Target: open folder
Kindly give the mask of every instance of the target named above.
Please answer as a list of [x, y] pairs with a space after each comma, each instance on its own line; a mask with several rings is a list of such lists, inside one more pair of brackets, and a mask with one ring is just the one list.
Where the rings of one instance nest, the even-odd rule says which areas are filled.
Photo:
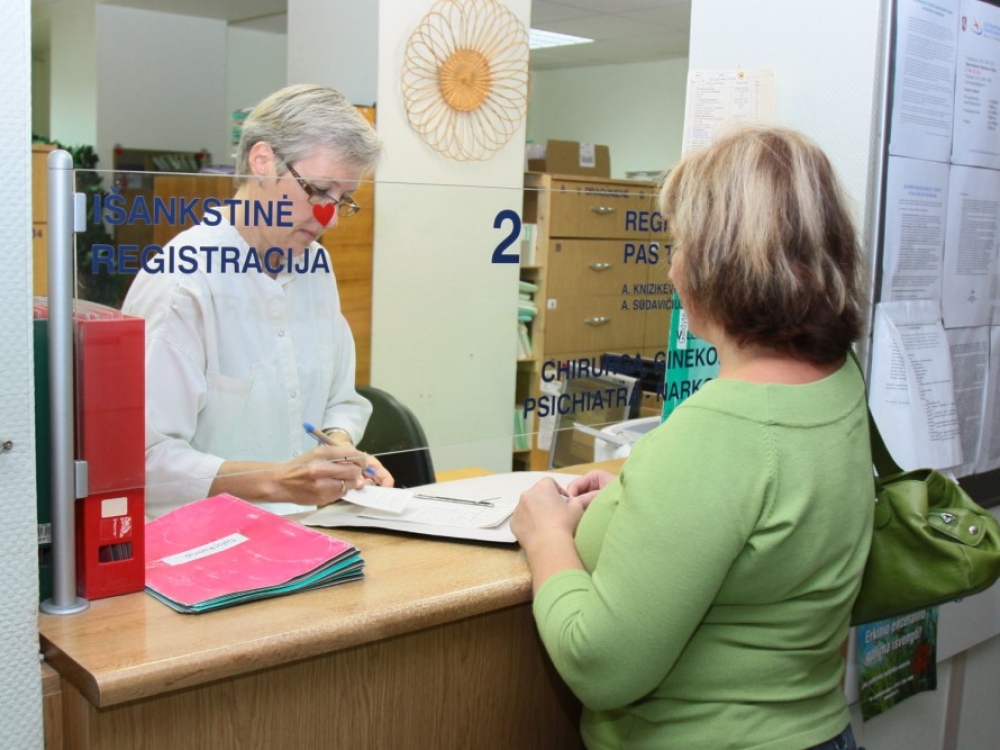
[[358, 549], [350, 544], [227, 494], [221, 494], [180, 507], [146, 524], [146, 591], [162, 602], [181, 613], [200, 613], [248, 601], [329, 586], [362, 578], [364, 564]]
[[[550, 472], [509, 472], [433, 484], [402, 490], [371, 488], [348, 494], [347, 501], [329, 505], [302, 519], [302, 523], [311, 526], [336, 527], [372, 527], [435, 536], [491, 542], [512, 543], [516, 541], [509, 527], [509, 519], [517, 504], [521, 493], [545, 477], [551, 477], [563, 488], [578, 475]], [[370, 489], [373, 496], [369, 499], [364, 496]]]

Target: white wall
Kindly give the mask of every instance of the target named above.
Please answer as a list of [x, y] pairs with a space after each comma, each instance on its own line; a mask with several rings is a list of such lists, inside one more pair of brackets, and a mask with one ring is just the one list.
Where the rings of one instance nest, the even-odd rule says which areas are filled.
[[[504, 232], [492, 226], [498, 211], [507, 207], [520, 211], [524, 160], [524, 123], [505, 147], [487, 161], [463, 162], [450, 160], [427, 145], [409, 125], [400, 90], [400, 76], [407, 39], [433, 4], [430, 0], [381, 0], [379, 16], [378, 128], [387, 148], [377, 175], [373, 304], [372, 383], [397, 395], [417, 413], [432, 444], [436, 468], [476, 466], [497, 470], [510, 469], [516, 351], [517, 265], [491, 263], [492, 253]], [[527, 25], [530, 0], [508, 0], [504, 5]]]
[[50, 138], [68, 146], [95, 144], [97, 135], [97, 88], [95, 3], [91, 0], [59, 0], [45, 7], [50, 26]]
[[[228, 26], [226, 37], [226, 116], [228, 121], [233, 111], [254, 106], [266, 96], [287, 84], [287, 73], [288, 38], [286, 34], [273, 33]], [[234, 164], [232, 154], [236, 148], [230, 147], [224, 152], [213, 153], [213, 161], [218, 164]]]
[[326, 0], [288, 0], [288, 36], [295, 41], [288, 54], [288, 82], [324, 84], [335, 88], [354, 104], [368, 106], [375, 104], [378, 90], [378, 21], [381, 2], [330, 2]]
[[13, 450], [0, 455], [0, 547], [3, 551], [3, 564], [0, 568], [0, 709], [0, 748], [42, 748], [41, 686], [38, 659], [37, 613], [38, 593], [34, 435], [33, 362], [31, 329], [30, 88], [29, 12], [27, 3], [8, 4], [0, 30], [0, 98], [4, 103], [4, 114], [0, 121], [0, 167], [5, 175], [0, 196], [0, 317], [3, 321], [0, 349], [0, 437], [13, 441]]
[[544, 145], [547, 139], [580, 141], [608, 145], [610, 150], [612, 177], [623, 177], [630, 171], [663, 171], [680, 159], [683, 130], [684, 109], [688, 63], [685, 59], [605, 66], [539, 71], [532, 73], [532, 92], [528, 116], [527, 139]]
[[229, 154], [230, 113], [227, 108], [226, 60], [227, 24], [223, 21], [147, 11], [102, 4], [96, 7], [97, 75], [97, 147], [101, 169], [112, 169], [112, 150], [117, 143], [124, 147], [192, 151], [208, 149], [214, 159]]
[[822, 0], [770, 0], [766, 2], [734, 2], [730, 0], [693, 0], [689, 62], [690, 70], [773, 68], [775, 73], [775, 104], [777, 121], [809, 134], [827, 152], [860, 212], [868, 205], [869, 169], [874, 157], [873, 130], [880, 4], [871, 0], [843, 0], [833, 3]]

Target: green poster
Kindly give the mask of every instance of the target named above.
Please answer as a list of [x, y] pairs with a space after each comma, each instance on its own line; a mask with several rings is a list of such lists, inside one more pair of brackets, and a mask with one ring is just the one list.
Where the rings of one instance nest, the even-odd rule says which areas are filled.
[[886, 711], [903, 700], [920, 692], [936, 689], [936, 646], [938, 609], [934, 607], [894, 618], [861, 625], [856, 628], [857, 640], [856, 653], [862, 715], [866, 721]]
[[668, 345], [663, 404], [663, 420], [667, 419], [672, 412], [685, 398], [695, 392], [706, 382], [717, 377], [719, 367], [717, 351], [713, 345], [691, 333], [688, 328], [687, 317], [682, 307], [678, 294], [673, 291], [673, 307]]

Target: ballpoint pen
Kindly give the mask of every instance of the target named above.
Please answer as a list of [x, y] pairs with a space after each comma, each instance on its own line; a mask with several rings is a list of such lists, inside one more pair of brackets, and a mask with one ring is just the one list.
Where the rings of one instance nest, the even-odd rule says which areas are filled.
[[[377, 474], [372, 467], [366, 465], [367, 457], [363, 454], [356, 454], [356, 455], [333, 459], [331, 461], [340, 463], [352, 462], [358, 464], [362, 467], [363, 471], [372, 481], [376, 485], [380, 484], [377, 478]], [[302, 425], [306, 432], [321, 444], [334, 446], [338, 444], [327, 435], [310, 423], [306, 422]]]
[[496, 500], [500, 497], [489, 498], [481, 500], [474, 500], [417, 493], [413, 493], [414, 498], [460, 504], [487, 507], [494, 507], [492, 500]]

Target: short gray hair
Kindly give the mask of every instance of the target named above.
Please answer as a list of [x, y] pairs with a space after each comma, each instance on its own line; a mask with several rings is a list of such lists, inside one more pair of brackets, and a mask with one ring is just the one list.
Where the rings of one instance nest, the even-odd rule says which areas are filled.
[[253, 109], [244, 122], [237, 153], [236, 176], [235, 182], [238, 187], [250, 176], [249, 153], [255, 143], [266, 141], [287, 165], [309, 157], [318, 148], [327, 148], [337, 153], [351, 165], [367, 173], [373, 172], [381, 154], [381, 143], [374, 129], [354, 105], [341, 94], [330, 87], [312, 84], [297, 84], [282, 89], [268, 96]]

